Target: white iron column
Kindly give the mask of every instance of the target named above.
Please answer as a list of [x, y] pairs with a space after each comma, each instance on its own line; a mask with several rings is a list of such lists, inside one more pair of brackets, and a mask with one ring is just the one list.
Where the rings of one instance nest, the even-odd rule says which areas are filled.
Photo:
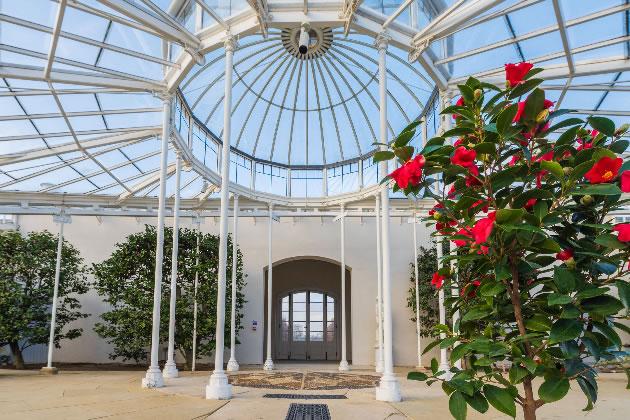
[[158, 205], [157, 235], [156, 248], [156, 262], [155, 267], [154, 290], [152, 329], [151, 354], [150, 365], [142, 382], [142, 388], [155, 388], [163, 386], [163, 380], [162, 373], [158, 364], [159, 359], [160, 331], [160, 317], [162, 274], [164, 243], [165, 193], [167, 174], [167, 166], [168, 144], [170, 136], [170, 131], [171, 105], [172, 95], [168, 94], [163, 97], [163, 119], [160, 182]]
[[340, 227], [340, 237], [341, 259], [341, 317], [342, 329], [341, 336], [342, 350], [341, 359], [339, 367], [339, 371], [350, 371], [347, 359], [347, 340], [346, 317], [346, 306], [345, 263], [345, 209], [344, 204], [341, 204]]
[[176, 152], [176, 165], [175, 196], [174, 215], [173, 234], [172, 259], [170, 301], [169, 321], [168, 354], [168, 359], [163, 370], [163, 377], [168, 378], [174, 378], [178, 377], [178, 371], [174, 360], [175, 334], [175, 327], [177, 287], [178, 263], [178, 247], [180, 198], [181, 174], [181, 153], [178, 149]]
[[[446, 309], [444, 305], [445, 299], [445, 295], [444, 288], [441, 288], [438, 293], [439, 307], [439, 320], [440, 324], [446, 325]], [[440, 359], [439, 370], [447, 373], [442, 377], [450, 378], [450, 364], [449, 364], [447, 351], [445, 348], [440, 350]], [[450, 105], [450, 97], [446, 91], [440, 91], [440, 110], [443, 110]], [[440, 135], [446, 131], [451, 117], [450, 115], [440, 115]], [[439, 262], [443, 254], [443, 242], [439, 241], [438, 243], [437, 256]], [[443, 192], [446, 192], [446, 184], [442, 183]], [[445, 333], [440, 333], [440, 338], [445, 338], [446, 337]], [[439, 180], [436, 186], [439, 192], [440, 184]], [[438, 261], [438, 269], [441, 267]]]
[[417, 367], [422, 367], [422, 358], [421, 331], [420, 315], [419, 300], [419, 285], [418, 258], [417, 231], [417, 214], [414, 208], [413, 221], [413, 235], [414, 257], [415, 290], [416, 312], [417, 343], [417, 347], [418, 363]]
[[56, 322], [56, 315], [58, 303], [58, 293], [60, 277], [61, 262], [63, 245], [64, 225], [71, 222], [70, 217], [66, 216], [62, 209], [60, 216], [54, 216], [53, 220], [59, 224], [59, 234], [57, 251], [55, 275], [51, 315], [50, 332], [48, 345], [47, 366], [41, 369], [41, 373], [52, 374], [57, 374], [57, 368], [52, 367], [52, 358], [53, 354]]
[[202, 219], [198, 211], [196, 219], [194, 217], [192, 223], [196, 223], [197, 236], [196, 241], [196, 265], [194, 285], [194, 293], [193, 316], [193, 332], [192, 355], [191, 370], [194, 371], [196, 370], [196, 358], [197, 336], [197, 317], [198, 307], [197, 294], [198, 288], [199, 270], [198, 272], [200, 249], [200, 238], [201, 234], [200, 230], [200, 226]]
[[238, 214], [239, 212], [238, 195], [234, 194], [233, 234], [232, 239], [233, 244], [232, 255], [232, 278], [231, 301], [231, 317], [230, 358], [227, 365], [227, 371], [239, 371], [239, 366], [235, 357], [236, 339], [236, 305], [237, 293], [236, 295], [237, 287], [237, 265], [238, 261], [237, 242]]
[[226, 286], [228, 217], [229, 194], [228, 190], [229, 178], [231, 123], [231, 111], [233, 60], [233, 53], [237, 47], [235, 38], [229, 35], [224, 42], [226, 59], [225, 82], [224, 117], [224, 131], [222, 153], [221, 180], [220, 232], [218, 279], [217, 314], [216, 324], [215, 369], [206, 388], [206, 399], [231, 399], [231, 386], [223, 369], [224, 347], [225, 301]]
[[273, 218], [273, 205], [269, 203], [268, 252], [269, 250], [267, 291], [267, 317], [265, 324], [267, 329], [266, 358], [263, 369], [270, 371], [275, 369], [275, 368], [271, 353], [272, 349], [271, 343], [272, 335], [272, 275], [273, 271], [272, 266], [272, 230]]
[[[382, 227], [383, 257], [383, 320], [384, 342], [384, 371], [379, 385], [376, 389], [376, 400], [396, 402], [401, 400], [401, 391], [393, 371], [393, 351], [392, 321], [391, 270], [390, 265], [391, 261], [390, 238], [389, 195], [388, 183], [384, 183], [381, 188], [381, 193], [383, 213]], [[380, 120], [380, 141], [384, 144], [388, 143], [387, 132], [387, 87], [386, 58], [388, 42], [390, 38], [384, 31], [378, 35], [375, 42], [379, 52]], [[381, 166], [381, 178], [388, 174], [387, 161], [382, 161]], [[385, 150], [385, 146], [380, 147]]]
[[380, 215], [381, 201], [380, 192], [375, 195], [376, 202], [375, 207], [375, 212], [377, 241], [377, 295], [378, 337], [378, 345], [376, 367], [376, 372], [381, 373], [383, 372], [384, 359], [383, 344], [383, 315], [382, 311], [383, 307], [382, 302], [382, 252], [381, 229], [381, 219]]
[[[443, 109], [451, 105], [451, 96], [448, 91], [441, 92], [441, 97], [440, 97], [442, 108]], [[452, 128], [452, 118], [448, 115], [443, 115], [443, 128], [445, 132]], [[460, 318], [460, 312], [458, 310], [453, 313], [453, 332], [456, 333], [455, 328]], [[459, 289], [456, 282], [451, 289], [452, 296], [458, 297], [459, 293]], [[449, 249], [451, 255], [457, 252], [457, 246], [451, 241], [449, 241]], [[462, 365], [461, 359], [454, 363], [454, 366], [461, 369]], [[455, 260], [451, 260], [450, 265], [453, 271], [455, 268]], [[451, 146], [453, 143], [453, 139], [452, 137], [448, 139]], [[457, 342], [454, 345], [455, 347], [461, 343]], [[444, 186], [445, 190], [447, 188], [445, 184]]]

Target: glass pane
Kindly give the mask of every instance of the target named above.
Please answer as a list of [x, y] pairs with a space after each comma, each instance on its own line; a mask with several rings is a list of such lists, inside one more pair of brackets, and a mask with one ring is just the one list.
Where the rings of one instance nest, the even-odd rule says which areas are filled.
[[335, 340], [335, 335], [334, 331], [328, 331], [326, 334], [326, 340], [330, 342]]
[[305, 341], [306, 339], [306, 322], [293, 322], [293, 341]]
[[323, 294], [321, 293], [317, 293], [311, 292], [310, 295], [310, 301], [312, 305], [315, 301], [315, 303], [319, 303], [323, 302]]
[[289, 327], [289, 323], [283, 319], [283, 320], [281, 323], [281, 329], [282, 341], [288, 341], [288, 335]]
[[282, 314], [282, 321], [289, 321], [289, 312], [287, 311], [283, 311]]
[[311, 330], [310, 333], [310, 341], [315, 342], [319, 342], [323, 341], [323, 332], [321, 331], [315, 331]]
[[[305, 325], [306, 317], [306, 292], [302, 292], [293, 294], [293, 305], [292, 312], [293, 310], [294, 332], [295, 330], [295, 322], [304, 322], [304, 335], [306, 330], [306, 323]], [[295, 335], [294, 338], [295, 341]]]
[[289, 296], [287, 296], [282, 299], [282, 311], [289, 311]]

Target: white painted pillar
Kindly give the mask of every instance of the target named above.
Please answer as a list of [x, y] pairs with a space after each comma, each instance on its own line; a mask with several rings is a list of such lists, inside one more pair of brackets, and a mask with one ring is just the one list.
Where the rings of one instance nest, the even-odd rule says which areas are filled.
[[[390, 239], [389, 192], [388, 183], [384, 183], [381, 187], [381, 194], [383, 213], [382, 227], [383, 255], [383, 308], [384, 356], [384, 371], [376, 391], [376, 399], [382, 401], [396, 402], [401, 400], [401, 391], [393, 371], [392, 299], [391, 294], [391, 260]], [[385, 31], [377, 36], [375, 43], [379, 52], [380, 120], [380, 143], [388, 143], [387, 132], [387, 87], [386, 56], [388, 43], [390, 38]], [[381, 177], [388, 175], [387, 161], [382, 161], [381, 166]], [[381, 147], [382, 151], [386, 149], [385, 145]]]
[[[197, 320], [198, 306], [197, 299], [198, 283], [199, 273], [197, 267], [195, 272], [194, 289], [193, 319], [193, 333], [192, 356], [192, 363], [191, 370], [194, 371], [196, 370], [196, 359], [197, 337]], [[197, 236], [196, 243], [196, 267], [200, 266], [199, 265], [200, 245], [200, 225], [202, 220], [198, 211], [196, 219], [194, 217], [192, 223], [196, 223]]]
[[383, 310], [382, 287], [382, 277], [383, 273], [382, 268], [382, 257], [381, 222], [380, 210], [381, 206], [381, 201], [380, 192], [374, 196], [376, 200], [375, 207], [376, 230], [377, 238], [376, 242], [377, 244], [377, 295], [378, 337], [378, 345], [376, 367], [376, 372], [381, 373], [383, 372], [384, 361], [383, 340]]
[[413, 235], [414, 257], [415, 290], [416, 310], [416, 318], [417, 340], [417, 350], [418, 362], [417, 367], [422, 368], [422, 354], [421, 331], [420, 313], [419, 302], [419, 285], [418, 258], [417, 231], [417, 213], [414, 208], [413, 219]]
[[168, 94], [163, 97], [163, 118], [160, 183], [158, 202], [157, 238], [156, 245], [156, 257], [154, 287], [154, 298], [152, 326], [151, 356], [150, 365], [142, 382], [142, 388], [155, 388], [163, 386], [163, 376], [158, 364], [159, 360], [160, 330], [160, 317], [162, 274], [164, 235], [165, 201], [165, 194], [167, 175], [167, 166], [168, 144], [170, 136], [170, 126], [172, 94]]
[[271, 352], [272, 348], [271, 339], [272, 341], [272, 284], [273, 286], [272, 277], [273, 270], [272, 263], [273, 263], [272, 256], [272, 243], [273, 209], [273, 205], [269, 203], [269, 216], [268, 239], [268, 249], [269, 253], [268, 268], [267, 295], [267, 318], [265, 322], [267, 330], [266, 357], [264, 364], [263, 369], [269, 371], [274, 370], [275, 368]]
[[230, 349], [230, 358], [227, 365], [227, 371], [239, 371], [239, 365], [235, 357], [236, 341], [236, 315], [237, 283], [237, 274], [238, 252], [237, 239], [239, 206], [238, 202], [239, 196], [234, 194], [233, 228], [232, 243], [233, 241], [232, 258], [232, 278], [231, 301], [231, 326]]
[[173, 234], [172, 257], [171, 281], [169, 317], [168, 358], [163, 370], [163, 378], [174, 378], [178, 377], [178, 371], [174, 360], [176, 304], [177, 290], [178, 260], [178, 245], [180, 198], [181, 176], [181, 153], [178, 149], [176, 152], [176, 165], [175, 196], [174, 215]]
[[51, 313], [50, 333], [48, 345], [47, 366], [41, 369], [41, 373], [52, 374], [57, 374], [57, 368], [52, 368], [52, 360], [55, 343], [56, 314], [58, 303], [58, 295], [60, 276], [63, 243], [64, 227], [65, 223], [70, 223], [71, 221], [70, 217], [66, 216], [62, 209], [61, 215], [53, 217], [53, 220], [59, 224], [59, 232], [57, 252], [55, 274], [53, 295]]
[[341, 371], [350, 371], [347, 359], [347, 344], [346, 309], [346, 297], [345, 254], [345, 207], [343, 202], [340, 207], [341, 211], [340, 218], [340, 235], [341, 269], [341, 325], [342, 323], [341, 340], [342, 347], [341, 354], [341, 359], [338, 370]]
[[[447, 350], [442, 348], [440, 351], [440, 359], [439, 370], [447, 372], [442, 377], [447, 379], [451, 377], [449, 360]], [[439, 320], [440, 324], [446, 325], [446, 320], [445, 295], [444, 288], [441, 288], [438, 293], [439, 305]], [[450, 105], [450, 97], [446, 91], [440, 91], [440, 102], [439, 107], [441, 111]], [[440, 135], [446, 131], [451, 117], [450, 115], [440, 115]], [[438, 247], [437, 252], [438, 261], [439, 261], [443, 255], [443, 242], [439, 241], [437, 244]], [[440, 338], [446, 338], [446, 333], [440, 333]], [[436, 184], [436, 188], [440, 189], [440, 183], [439, 180]], [[441, 186], [446, 191], [446, 186], [443, 182]], [[438, 270], [440, 267], [440, 263], [438, 262]]]
[[231, 113], [233, 60], [233, 54], [237, 46], [236, 39], [228, 34], [224, 42], [226, 60], [225, 81], [224, 118], [224, 130], [222, 154], [220, 224], [220, 237], [218, 279], [217, 311], [216, 326], [215, 367], [206, 389], [206, 399], [231, 399], [231, 386], [223, 369], [224, 351], [225, 298], [226, 284], [228, 217], [229, 193], [228, 189], [229, 183], [229, 177], [231, 126]]

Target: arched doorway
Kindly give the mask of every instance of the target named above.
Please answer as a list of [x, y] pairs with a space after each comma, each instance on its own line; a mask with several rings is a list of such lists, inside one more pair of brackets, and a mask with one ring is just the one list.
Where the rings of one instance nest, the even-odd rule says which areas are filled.
[[[333, 260], [314, 257], [300, 257], [273, 263], [272, 316], [272, 354], [275, 360], [325, 361], [338, 361], [341, 357], [341, 272], [339, 263]], [[350, 314], [351, 292], [351, 272], [346, 266], [346, 330], [347, 358], [351, 361], [351, 318]], [[264, 297], [267, 293], [268, 267], [264, 273], [265, 282]], [[265, 325], [263, 349], [266, 348], [267, 326]], [[265, 299], [265, 314], [267, 312]]]

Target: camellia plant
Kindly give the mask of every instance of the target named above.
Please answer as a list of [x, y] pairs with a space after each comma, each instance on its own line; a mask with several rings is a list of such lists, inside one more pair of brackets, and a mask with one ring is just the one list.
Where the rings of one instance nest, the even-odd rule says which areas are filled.
[[[439, 371], [438, 360], [431, 361], [431, 376], [420, 372], [410, 373], [408, 378], [439, 383], [449, 396], [449, 410], [456, 419], [466, 419], [468, 405], [483, 414], [491, 406], [513, 418], [520, 406], [526, 420], [536, 419], [536, 409], [564, 398], [571, 387], [579, 387], [587, 398], [586, 410], [591, 410], [598, 397], [597, 374], [599, 366], [615, 364], [627, 371], [628, 353], [623, 351], [619, 331], [630, 332], [622, 320], [627, 320], [630, 307], [629, 259], [630, 255], [630, 224], [615, 224], [614, 212], [622, 212], [629, 200], [621, 193], [630, 192], [630, 162], [619, 157], [630, 145], [623, 137], [629, 125], [617, 128], [609, 118], [591, 117], [586, 121], [568, 116], [569, 110], [556, 110], [539, 87], [543, 80], [533, 77], [541, 71], [526, 63], [506, 65], [506, 85], [504, 89], [470, 78], [460, 87], [461, 99], [441, 112], [455, 121], [455, 127], [428, 141], [418, 155], [408, 143], [415, 135], [416, 122], [407, 127], [390, 146], [391, 150], [377, 152], [374, 161], [398, 158], [400, 166], [382, 181], [395, 180], [394, 190], [436, 200], [428, 222], [437, 229], [433, 234], [439, 242], [454, 242], [456, 250], [444, 256], [431, 284], [447, 290], [447, 297], [457, 284], [464, 285], [458, 297], [445, 300], [451, 311], [459, 310], [462, 318], [451, 328], [443, 324], [436, 327], [444, 336], [423, 349], [425, 353], [433, 347], [450, 348], [450, 370]], [[502, 362], [510, 367], [507, 376], [492, 367]], [[459, 138], [451, 145], [448, 139]]]

